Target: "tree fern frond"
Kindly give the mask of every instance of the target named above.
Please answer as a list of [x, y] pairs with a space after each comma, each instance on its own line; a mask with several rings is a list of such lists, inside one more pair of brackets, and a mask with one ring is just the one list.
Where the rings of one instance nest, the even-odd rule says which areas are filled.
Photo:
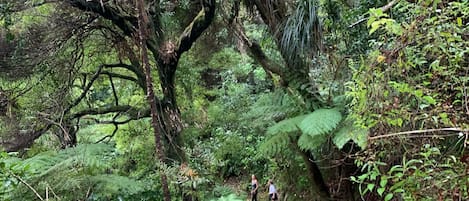
[[342, 115], [338, 110], [334, 109], [319, 109], [307, 115], [306, 116], [299, 125], [300, 128], [303, 133], [312, 136], [320, 135], [328, 133], [335, 129], [342, 119]]
[[110, 174], [103, 174], [90, 177], [91, 182], [96, 184], [94, 191], [98, 192], [107, 197], [111, 197], [114, 195], [131, 195], [136, 194], [145, 190], [145, 186], [142, 182], [122, 176]]
[[302, 150], [315, 151], [322, 145], [327, 142], [327, 135], [321, 134], [323, 135], [317, 135], [313, 136], [306, 134], [302, 134], [298, 140], [298, 145]]
[[267, 134], [270, 135], [274, 135], [283, 133], [287, 133], [296, 132], [300, 130], [300, 123], [309, 115], [301, 115], [295, 117], [283, 120], [275, 124], [267, 129]]
[[244, 116], [245, 119], [255, 119], [253, 120], [259, 119], [263, 121], [267, 121], [278, 118], [282, 119], [292, 115], [297, 114], [302, 110], [302, 106], [299, 99], [293, 95], [289, 94], [282, 90], [276, 90], [275, 92], [262, 94], [250, 108], [250, 111], [246, 114]]
[[342, 149], [345, 144], [350, 140], [351, 140], [351, 136], [349, 134], [352, 130], [351, 126], [347, 125], [342, 127], [335, 133], [335, 134], [333, 138], [333, 143], [340, 149]]
[[[114, 158], [114, 147], [106, 144], [82, 144], [75, 147], [54, 152], [45, 152], [24, 160], [20, 161], [17, 168], [27, 169], [28, 171], [24, 178], [30, 184], [39, 190], [44, 189], [48, 187], [52, 189], [65, 200], [76, 200], [78, 195], [85, 195], [88, 190], [92, 188], [96, 194], [109, 194], [114, 192], [101, 191], [97, 190], [97, 186], [102, 186], [102, 189], [107, 190], [115, 188], [116, 189], [122, 189], [118, 191], [113, 195], [122, 195], [122, 192], [132, 192], [137, 191], [131, 186], [121, 186], [132, 184], [132, 182], [123, 182], [133, 180], [117, 175], [108, 174], [106, 178], [101, 175], [111, 169], [111, 162]], [[30, 200], [34, 199], [34, 195], [24, 186], [19, 186], [22, 188], [18, 188], [11, 194], [14, 198], [18, 197], [24, 200]], [[105, 180], [110, 177], [117, 180], [114, 181], [111, 179]]]
[[45, 152], [24, 160], [22, 163], [22, 166], [29, 166], [32, 171], [38, 173], [34, 176], [38, 177], [42, 177], [55, 172], [64, 170], [73, 169], [73, 167], [90, 167], [102, 169], [108, 166], [107, 161], [108, 160], [104, 160], [106, 155], [112, 152], [114, 148], [106, 144], [80, 144], [75, 147], [67, 149], [61, 150], [57, 153], [51, 152]]
[[366, 129], [358, 128], [353, 125], [349, 123], [350, 124], [346, 124], [339, 129], [334, 135], [333, 140], [334, 144], [340, 149], [342, 149], [345, 144], [349, 141], [351, 140], [355, 143], [361, 148], [363, 149], [366, 147], [367, 143], [368, 136], [368, 132]]
[[259, 149], [261, 154], [268, 156], [273, 156], [280, 152], [288, 146], [293, 140], [294, 139], [298, 137], [299, 133], [300, 132], [287, 132], [283, 133], [278, 133], [262, 143]]

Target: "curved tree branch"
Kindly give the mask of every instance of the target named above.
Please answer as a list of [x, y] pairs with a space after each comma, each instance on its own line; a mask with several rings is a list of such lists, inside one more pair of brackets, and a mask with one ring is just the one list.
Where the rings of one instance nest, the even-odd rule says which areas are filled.
[[83, 90], [83, 91], [78, 98], [74, 101], [65, 109], [63, 113], [66, 114], [74, 107], [80, 103], [83, 98], [84, 98], [91, 87], [96, 79], [98, 78], [104, 66], [105, 65], [100, 65], [98, 68], [97, 72], [95, 73]]
[[[103, 71], [99, 74], [106, 75], [110, 76], [111, 82], [112, 80], [112, 78], [119, 78], [124, 80], [128, 80], [134, 82], [136, 82], [138, 85], [138, 79], [131, 76], [124, 75], [117, 73], [115, 73], [107, 71]], [[113, 86], [113, 83], [112, 84]]]
[[115, 106], [104, 108], [92, 108], [83, 110], [78, 112], [71, 115], [71, 118], [80, 118], [84, 116], [91, 115], [98, 115], [103, 114], [114, 113], [119, 112], [127, 114], [129, 116], [137, 118], [141, 118], [149, 115], [147, 110], [141, 110], [128, 105], [118, 105], [120, 106]]
[[214, 19], [216, 6], [215, 5], [215, 0], [204, 0], [202, 2], [203, 8], [190, 24], [186, 28], [179, 38], [178, 44], [176, 46], [176, 57], [180, 57], [182, 53], [189, 50], [193, 44], [197, 39], [208, 27]]
[[131, 36], [135, 32], [135, 28], [137, 24], [137, 17], [129, 15], [116, 7], [113, 7], [106, 4], [102, 4], [102, 3], [98, 1], [88, 0], [69, 0], [65, 1], [73, 7], [77, 8], [86, 12], [92, 12], [98, 14], [106, 19], [110, 20], [124, 32], [127, 36]]

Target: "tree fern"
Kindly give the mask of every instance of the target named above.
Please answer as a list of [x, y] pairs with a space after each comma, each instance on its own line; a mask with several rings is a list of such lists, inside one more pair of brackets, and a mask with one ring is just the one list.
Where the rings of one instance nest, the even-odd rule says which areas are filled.
[[361, 148], [363, 149], [366, 147], [367, 143], [367, 133], [368, 133], [366, 129], [358, 128], [353, 125], [349, 123], [348, 123], [343, 126], [334, 134], [333, 141], [336, 146], [340, 149], [342, 149], [345, 144], [349, 141], [351, 140], [355, 143]]
[[250, 108], [250, 111], [244, 115], [244, 119], [254, 120], [254, 121], [258, 120], [262, 122], [285, 118], [294, 114], [298, 114], [302, 109], [301, 100], [297, 97], [295, 95], [289, 94], [282, 90], [276, 90], [275, 92], [262, 94]]
[[302, 115], [291, 118], [283, 120], [268, 128], [267, 133], [269, 135], [275, 135], [281, 133], [287, 133], [296, 132], [300, 131], [300, 123], [309, 115]]
[[269, 138], [269, 139], [262, 143], [259, 149], [260, 153], [264, 154], [268, 156], [274, 156], [280, 152], [291, 143], [296, 141], [300, 133], [298, 132], [289, 132], [287, 133], [279, 133]]
[[317, 150], [320, 146], [327, 142], [327, 138], [328, 136], [324, 134], [322, 135], [317, 135], [313, 136], [306, 134], [302, 134], [298, 140], [298, 146], [303, 150], [313, 151]]
[[267, 155], [274, 155], [278, 153], [290, 143], [294, 141], [299, 137], [297, 144], [301, 149], [313, 151], [314, 150], [327, 141], [328, 135], [335, 129], [342, 119], [341, 113], [335, 109], [320, 109], [311, 113], [283, 120], [268, 128], [267, 134], [273, 136], [266, 141], [261, 145], [260, 150]]
[[[89, 193], [93, 193], [93, 197], [100, 197], [108, 199], [115, 198], [120, 195], [125, 195], [134, 194], [143, 191], [145, 186], [139, 181], [112, 173], [112, 162], [115, 158], [114, 147], [104, 144], [81, 144], [76, 147], [58, 151], [59, 152], [45, 152], [19, 162], [16, 168], [21, 169], [28, 169], [23, 178], [39, 192], [44, 193], [46, 188], [53, 190], [61, 199], [70, 200], [75, 200], [82, 199]], [[28, 188], [21, 186], [12, 192], [11, 197], [13, 200], [19, 198], [29, 200], [35, 197]]]
[[92, 183], [96, 184], [94, 187], [96, 192], [99, 192], [102, 196], [109, 197], [113, 197], [113, 195], [129, 195], [136, 194], [143, 191], [145, 187], [143, 183], [123, 176], [110, 174], [102, 174], [100, 175], [96, 175], [89, 178]]
[[313, 136], [327, 134], [335, 129], [342, 119], [342, 115], [338, 110], [334, 109], [319, 109], [307, 115], [300, 124], [299, 126], [304, 134], [307, 134]]

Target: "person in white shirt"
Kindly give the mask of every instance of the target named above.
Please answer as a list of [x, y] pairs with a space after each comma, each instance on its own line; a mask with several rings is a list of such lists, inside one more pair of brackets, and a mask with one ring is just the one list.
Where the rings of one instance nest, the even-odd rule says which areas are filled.
[[275, 186], [272, 180], [270, 179], [268, 183], [269, 183], [269, 201], [279, 200], [278, 199], [278, 194]]

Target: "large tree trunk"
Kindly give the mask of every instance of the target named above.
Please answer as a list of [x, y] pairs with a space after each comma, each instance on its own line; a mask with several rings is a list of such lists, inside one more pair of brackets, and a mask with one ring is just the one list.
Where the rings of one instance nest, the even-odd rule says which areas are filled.
[[[160, 164], [164, 164], [165, 155], [164, 154], [164, 150], [161, 141], [161, 136], [163, 132], [161, 125], [161, 121], [157, 112], [155, 96], [153, 89], [153, 84], [148, 56], [146, 43], [148, 31], [146, 27], [148, 23], [147, 23], [145, 19], [148, 19], [144, 5], [144, 0], [137, 0], [138, 20], [138, 24], [139, 30], [138, 32], [139, 46], [141, 50], [141, 54], [145, 77], [146, 78], [147, 100], [150, 106], [151, 116], [151, 123], [153, 128], [155, 139], [157, 157]], [[170, 201], [171, 197], [165, 172], [160, 167], [160, 175], [162, 184], [164, 199], [166, 201]]]
[[201, 3], [201, 9], [197, 15], [189, 25], [188, 25], [175, 43], [169, 40], [162, 43], [159, 42], [163, 33], [155, 32], [156, 34], [147, 44], [149, 49], [153, 54], [154, 58], [157, 62], [158, 68], [158, 73], [160, 80], [160, 84], [164, 97], [159, 108], [166, 141], [168, 145], [168, 151], [167, 151], [169, 158], [176, 159], [180, 162], [186, 162], [187, 159], [183, 147], [184, 146], [181, 134], [183, 127], [180, 111], [177, 105], [175, 87], [175, 75], [179, 60], [184, 52], [188, 51], [201, 34], [205, 31], [212, 22], [215, 15], [215, 0], [203, 0]]
[[313, 158], [311, 153], [309, 152], [303, 151], [298, 149], [298, 151], [301, 155], [305, 163], [306, 167], [308, 171], [308, 176], [311, 182], [312, 190], [314, 192], [315, 196], [315, 200], [331, 200], [331, 197], [328, 186], [327, 186], [322, 174], [316, 162], [314, 162], [314, 158]]

